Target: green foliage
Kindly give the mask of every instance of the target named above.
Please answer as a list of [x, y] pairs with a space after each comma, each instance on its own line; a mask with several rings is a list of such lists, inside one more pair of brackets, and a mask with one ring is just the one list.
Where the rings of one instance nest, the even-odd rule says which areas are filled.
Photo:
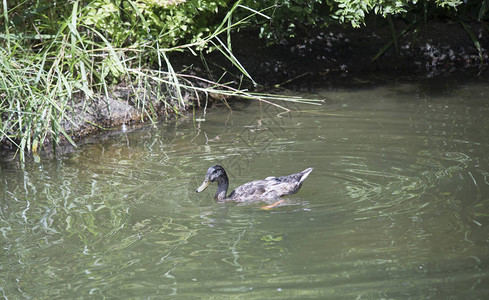
[[323, 0], [285, 0], [281, 1], [275, 0], [265, 0], [259, 1], [245, 0], [242, 5], [258, 11], [262, 11], [271, 18], [258, 18], [251, 20], [250, 27], [254, 27], [259, 28], [261, 37], [267, 39], [276, 40], [285, 37], [294, 37], [299, 29], [312, 26], [323, 26], [331, 9], [330, 4], [330, 0], [327, 0], [326, 6]]
[[481, 2], [474, 0], [402, 0], [265, 0], [261, 1], [245, 0], [243, 4], [257, 10], [265, 9], [271, 20], [255, 19], [252, 26], [260, 28], [261, 37], [275, 40], [284, 38], [293, 37], [299, 32], [311, 28], [335, 24], [350, 24], [353, 28], [365, 25], [366, 17], [372, 14], [379, 15], [385, 18], [389, 16], [406, 17], [410, 14], [434, 14], [458, 18], [466, 12], [474, 9], [479, 21], [486, 17], [488, 7], [487, 0]]
[[93, 27], [104, 34], [112, 44], [118, 47], [126, 46], [139, 47], [145, 45], [158, 43], [163, 48], [174, 46], [190, 39], [194, 41], [212, 30], [219, 23], [217, 17], [226, 12], [222, 9], [227, 6], [227, 1], [221, 0], [217, 1], [199, 0], [125, 0], [121, 1], [107, 0], [95, 0], [85, 7], [84, 18], [82, 23], [89, 28]]
[[378, 15], [385, 17], [392, 15], [402, 15], [414, 10], [418, 7], [430, 2], [435, 4], [434, 7], [438, 7], [450, 9], [456, 9], [465, 2], [461, 0], [437, 0], [433, 1], [427, 0], [368, 0], [365, 1], [361, 0], [334, 0], [333, 4], [337, 7], [333, 17], [342, 23], [346, 22], [350, 23], [353, 27], [358, 27], [365, 22], [365, 17], [372, 12]]

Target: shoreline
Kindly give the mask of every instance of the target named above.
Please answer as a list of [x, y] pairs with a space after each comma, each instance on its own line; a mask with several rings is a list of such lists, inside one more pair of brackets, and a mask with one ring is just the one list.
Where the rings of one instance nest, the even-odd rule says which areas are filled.
[[[270, 90], [275, 88], [298, 89], [326, 86], [353, 86], [374, 84], [384, 78], [400, 78], [433, 79], [461, 75], [468, 80], [476, 80], [487, 75], [489, 39], [481, 33], [482, 60], [470, 37], [459, 24], [444, 22], [429, 22], [426, 27], [426, 32], [416, 37], [411, 32], [398, 40], [398, 53], [392, 44], [376, 61], [372, 62], [372, 58], [386, 46], [392, 34], [388, 26], [368, 26], [357, 29], [344, 26], [330, 26], [305, 37], [293, 39], [269, 46], [252, 31], [240, 32], [233, 36], [233, 53], [260, 86], [254, 88], [251, 81], [240, 78], [238, 70], [225, 58], [215, 51], [207, 56], [207, 66], [199, 58], [188, 53], [178, 54], [171, 58], [176, 70], [185, 70], [185, 73], [205, 78], [220, 78], [221, 82], [231, 82], [231, 86], [239, 86], [246, 89]], [[152, 123], [157, 123], [189, 114], [193, 108], [201, 106], [204, 100], [211, 104], [222, 101], [222, 96], [205, 94], [183, 89], [183, 104], [170, 97], [164, 100], [148, 97], [148, 103], [158, 120], [152, 120], [132, 99], [130, 87], [119, 84], [108, 93], [109, 97], [102, 95], [95, 95], [91, 107], [72, 107], [72, 121], [61, 125], [76, 143], [84, 144], [83, 140], [93, 135], [112, 131], [122, 126], [145, 126]], [[59, 145], [53, 147], [51, 139], [47, 137], [41, 151], [41, 156], [62, 148], [69, 143], [63, 136]], [[1, 143], [2, 159], [16, 152], [15, 145], [5, 139]], [[196, 86], [205, 86], [206, 82], [190, 82]], [[396, 26], [401, 28], [406, 25], [398, 22]]]

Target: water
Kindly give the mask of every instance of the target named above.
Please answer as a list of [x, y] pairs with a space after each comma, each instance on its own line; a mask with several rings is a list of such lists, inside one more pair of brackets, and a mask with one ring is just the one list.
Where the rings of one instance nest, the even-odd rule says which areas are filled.
[[[70, 153], [38, 163], [28, 163], [23, 171], [15, 162], [1, 162], [0, 187], [0, 296], [10, 299], [25, 298], [153, 298], [320, 299], [485, 299], [489, 293], [489, 88], [486, 84], [427, 83], [390, 84], [351, 89], [317, 89], [300, 95], [327, 99], [321, 107], [287, 103], [294, 112], [285, 114], [275, 107], [255, 102], [235, 103], [232, 111], [222, 107], [196, 112], [199, 121], [186, 119], [107, 137]], [[287, 197], [282, 205], [269, 210], [260, 209], [266, 203], [218, 204], [212, 200], [216, 185], [199, 194], [195, 193], [208, 167], [217, 163], [226, 167], [233, 187], [253, 179], [284, 175], [311, 167], [315, 168], [298, 194]]]

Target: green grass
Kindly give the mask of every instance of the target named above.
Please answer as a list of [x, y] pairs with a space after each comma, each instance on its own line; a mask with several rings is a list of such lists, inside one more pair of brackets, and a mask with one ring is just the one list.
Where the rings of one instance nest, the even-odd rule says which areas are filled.
[[[222, 21], [204, 36], [189, 43], [173, 46], [167, 43], [161, 44], [162, 36], [156, 36], [154, 40], [136, 39], [134, 44], [124, 46], [120, 41], [95, 27], [86, 25], [91, 9], [81, 7], [82, 1], [73, 1], [65, 19], [60, 18], [51, 24], [40, 24], [56, 30], [42, 30], [34, 26], [35, 32], [27, 36], [23, 32], [27, 28], [13, 26], [8, 14], [16, 15], [18, 7], [8, 8], [7, 1], [3, 0], [3, 19], [6, 32], [0, 36], [0, 43], [4, 46], [0, 51], [0, 140], [9, 142], [16, 148], [20, 161], [24, 162], [28, 154], [36, 160], [40, 159], [39, 152], [48, 142], [55, 146], [62, 140], [75, 145], [70, 128], [75, 126], [75, 120], [99, 100], [108, 99], [114, 86], [121, 83], [129, 88], [134, 105], [143, 119], [155, 122], [159, 116], [155, 106], [161, 105], [179, 115], [191, 104], [184, 101], [183, 90], [191, 91], [197, 95], [220, 94], [227, 97], [232, 96], [257, 99], [287, 109], [272, 101], [286, 98], [254, 94], [220, 83], [193, 76], [178, 73], [168, 57], [169, 53], [186, 50], [196, 54], [203, 49], [212, 48], [219, 51], [236, 66], [247, 79], [254, 83], [253, 79], [232, 53], [230, 38], [231, 30], [238, 27], [257, 14], [265, 18], [265, 10], [255, 11], [241, 5], [241, 1], [236, 2], [226, 13]], [[135, 9], [136, 15], [142, 22], [144, 30], [149, 30], [148, 21], [140, 10]], [[249, 15], [234, 21], [233, 15], [237, 10], [248, 11]], [[38, 13], [44, 21], [50, 18], [49, 12], [43, 10]], [[198, 86], [191, 83], [197, 81], [204, 83]], [[159, 34], [164, 36], [169, 33], [164, 31]], [[86, 123], [93, 124], [89, 119]], [[135, 7], [135, 3], [128, 1]]]

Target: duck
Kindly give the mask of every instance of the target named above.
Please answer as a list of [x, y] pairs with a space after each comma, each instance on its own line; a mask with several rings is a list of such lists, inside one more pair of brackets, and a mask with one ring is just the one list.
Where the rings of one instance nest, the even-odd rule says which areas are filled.
[[308, 168], [301, 172], [280, 177], [271, 176], [261, 180], [257, 180], [246, 183], [236, 188], [228, 196], [229, 180], [227, 174], [223, 167], [219, 165], [214, 165], [208, 169], [203, 182], [197, 189], [195, 193], [199, 193], [203, 191], [213, 182], [217, 182], [217, 191], [214, 197], [218, 202], [243, 202], [261, 200], [272, 200], [286, 195], [290, 195], [298, 192], [304, 181], [309, 175], [312, 172], [313, 168]]

